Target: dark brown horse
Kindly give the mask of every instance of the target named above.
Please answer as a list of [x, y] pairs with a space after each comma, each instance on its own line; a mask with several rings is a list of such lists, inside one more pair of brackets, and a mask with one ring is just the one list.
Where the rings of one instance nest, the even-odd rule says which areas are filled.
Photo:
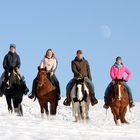
[[[57, 115], [56, 114], [58, 103], [56, 89], [53, 85], [49, 79], [49, 75], [48, 77], [46, 73], [46, 68], [40, 69], [39, 67], [38, 70], [37, 83], [36, 92], [36, 96], [39, 102], [41, 110], [41, 114], [43, 115], [44, 114], [44, 110], [48, 116], [49, 114], [53, 115]], [[48, 103], [50, 103], [50, 114], [49, 112], [48, 107]]]
[[129, 104], [129, 99], [127, 90], [125, 86], [124, 87], [124, 83], [123, 79], [119, 80], [121, 79], [116, 79], [111, 91], [109, 98], [111, 110], [113, 114], [115, 123], [116, 125], [120, 125], [119, 124], [118, 120], [120, 120], [122, 124], [128, 124], [128, 123], [125, 118], [125, 116], [127, 111], [127, 107]]

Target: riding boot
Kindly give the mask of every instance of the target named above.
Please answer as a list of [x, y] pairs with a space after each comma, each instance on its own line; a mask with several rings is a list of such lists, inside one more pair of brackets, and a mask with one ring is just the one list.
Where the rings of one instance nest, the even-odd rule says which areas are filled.
[[2, 97], [4, 93], [4, 83], [3, 81], [0, 87], [0, 97]]
[[54, 73], [51, 77], [50, 75], [49, 78], [51, 82], [56, 88], [57, 96], [57, 100], [61, 100], [61, 95], [60, 97], [61, 92], [60, 91], [60, 87], [59, 82], [56, 76], [55, 75]]
[[133, 100], [131, 88], [124, 82], [125, 87], [127, 88], [129, 99], [129, 104], [130, 108], [135, 107], [134, 101]]
[[27, 94], [29, 91], [29, 89], [28, 89], [26, 84], [25, 81], [21, 81], [21, 85], [23, 90], [24, 95], [28, 95]]
[[103, 106], [103, 108], [108, 109], [109, 107], [108, 97], [104, 97], [105, 103]]
[[71, 102], [70, 91], [63, 103], [65, 106], [70, 106], [71, 104]]
[[57, 86], [57, 99], [60, 100], [61, 100], [60, 92], [60, 88], [61, 87]]
[[130, 108], [131, 108], [135, 107], [135, 103], [132, 101], [130, 101], [129, 104]]
[[91, 105], [93, 106], [98, 103], [98, 101], [95, 96], [95, 93], [91, 93], [90, 95], [89, 93], [90, 97]]
[[74, 78], [70, 80], [66, 87], [66, 98], [63, 103], [65, 106], [70, 106], [71, 102], [71, 91], [75, 83], [75, 79]]
[[28, 96], [31, 100], [32, 99], [35, 97], [36, 93], [37, 82], [37, 78], [36, 77], [33, 81], [32, 90], [31, 94]]

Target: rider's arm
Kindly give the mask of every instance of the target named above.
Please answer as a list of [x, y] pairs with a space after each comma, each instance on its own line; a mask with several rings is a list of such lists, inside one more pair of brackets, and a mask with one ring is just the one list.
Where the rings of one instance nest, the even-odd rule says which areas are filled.
[[4, 71], [8, 71], [7, 58], [7, 54], [4, 58], [3, 63], [3, 68], [6, 70]]
[[87, 63], [87, 71], [88, 77], [91, 81], [92, 79], [90, 68], [88, 61]]
[[44, 68], [44, 60], [45, 59], [41, 60], [40, 67], [41, 69]]
[[114, 72], [114, 67], [112, 66], [110, 70], [110, 75], [113, 81], [115, 78], [116, 78]]
[[130, 79], [132, 75], [131, 71], [126, 67], [125, 68], [125, 72], [127, 73], [127, 77], [125, 79], [126, 81], [130, 80]]
[[17, 62], [16, 67], [19, 68], [20, 68], [21, 64], [21, 63], [19, 55], [17, 55]]
[[51, 71], [52, 72], [54, 73], [57, 67], [58, 63], [58, 62], [55, 58], [54, 61]]
[[80, 77], [81, 75], [77, 70], [76, 66], [73, 60], [71, 63], [72, 73], [73, 71], [74, 75], [76, 75], [76, 77]]

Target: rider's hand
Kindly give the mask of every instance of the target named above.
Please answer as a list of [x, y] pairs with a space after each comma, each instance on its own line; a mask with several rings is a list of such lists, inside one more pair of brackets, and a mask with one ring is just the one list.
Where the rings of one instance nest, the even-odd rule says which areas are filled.
[[54, 72], [50, 72], [50, 73], [51, 78], [54, 74]]
[[124, 79], [124, 82], [128, 82], [128, 81]]
[[112, 82], [113, 86], [115, 83], [114, 79]]

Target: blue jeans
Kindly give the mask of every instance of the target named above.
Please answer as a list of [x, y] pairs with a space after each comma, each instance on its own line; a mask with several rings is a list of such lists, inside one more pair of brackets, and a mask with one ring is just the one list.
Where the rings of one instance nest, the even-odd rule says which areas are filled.
[[[113, 81], [111, 82], [110, 83], [107, 87], [105, 93], [104, 99], [105, 103], [108, 103], [108, 97], [113, 84]], [[124, 82], [124, 85], [126, 88], [127, 89], [130, 100], [131, 101], [133, 101], [132, 93], [131, 88], [126, 84], [128, 83]]]
[[[66, 87], [66, 96], [68, 96], [73, 87], [75, 83], [75, 79], [74, 78], [70, 80]], [[85, 77], [85, 81], [88, 85], [92, 94], [95, 96], [94, 87], [94, 86], [92, 82], [89, 78]]]

